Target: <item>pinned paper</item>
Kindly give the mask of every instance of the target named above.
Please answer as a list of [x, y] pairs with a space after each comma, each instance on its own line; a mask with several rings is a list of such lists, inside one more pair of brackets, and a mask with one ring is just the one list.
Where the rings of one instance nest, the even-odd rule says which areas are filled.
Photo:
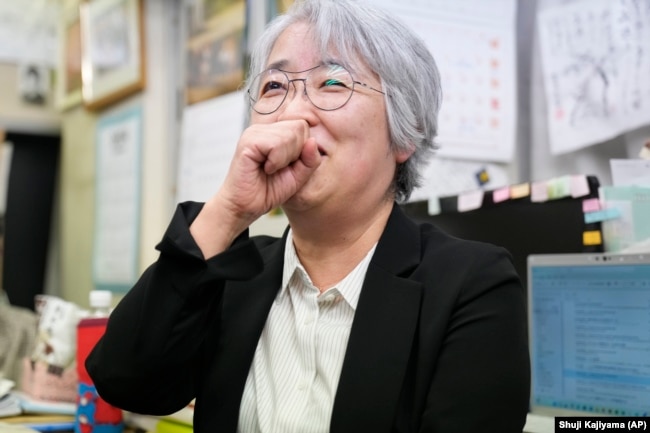
[[587, 178], [587, 176], [583, 175], [573, 175], [570, 180], [570, 184], [571, 196], [574, 198], [582, 197], [588, 195], [590, 192], [589, 184]]
[[530, 195], [530, 184], [528, 183], [522, 183], [524, 184], [512, 185], [510, 188], [510, 196], [512, 199], [516, 199], [526, 197]]
[[602, 236], [600, 231], [598, 230], [594, 230], [596, 231], [587, 231], [583, 232], [583, 244], [586, 246], [601, 245], [602, 243]]
[[532, 192], [531, 193], [531, 202], [544, 202], [548, 200], [548, 187], [546, 181], [541, 181], [539, 182], [534, 182], [531, 188]]
[[604, 208], [617, 208], [621, 213], [620, 218], [603, 221], [602, 226], [605, 247], [607, 252], [618, 252], [650, 239], [650, 202], [650, 187], [628, 186], [601, 186], [600, 194]]
[[493, 192], [493, 202], [495, 203], [499, 203], [508, 200], [510, 197], [510, 188], [506, 186], [507, 187], [500, 188], [494, 191]]
[[620, 209], [613, 207], [592, 212], [588, 212], [584, 214], [584, 219], [587, 224], [620, 218], [622, 215]]
[[548, 190], [548, 195], [549, 199], [558, 199], [566, 197], [571, 196], [571, 176], [561, 176], [563, 177], [553, 178], [547, 182]]
[[474, 210], [480, 208], [482, 205], [484, 193], [483, 189], [472, 191], [463, 193], [458, 196], [458, 212], [464, 212]]
[[610, 167], [612, 175], [612, 180], [613, 186], [650, 186], [650, 160], [640, 159], [610, 159]]
[[583, 200], [583, 212], [585, 213], [589, 212], [593, 212], [601, 210], [601, 206], [600, 199], [598, 198], [590, 198], [592, 199], [587, 199]]
[[437, 215], [441, 213], [441, 209], [439, 197], [432, 197], [427, 201], [428, 205], [428, 215], [433, 216], [433, 215]]

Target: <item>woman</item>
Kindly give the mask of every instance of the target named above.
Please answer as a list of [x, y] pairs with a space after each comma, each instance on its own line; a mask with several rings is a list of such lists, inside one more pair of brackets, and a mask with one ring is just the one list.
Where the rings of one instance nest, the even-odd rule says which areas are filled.
[[[86, 362], [100, 394], [110, 403], [134, 412], [160, 414], [174, 412], [196, 397], [194, 428], [196, 432], [522, 432], [528, 403], [529, 373], [524, 293], [507, 252], [493, 246], [454, 239], [431, 225], [419, 225], [408, 219], [395, 203], [407, 198], [419, 181], [419, 171], [433, 149], [441, 97], [436, 64], [423, 43], [395, 19], [367, 5], [347, 0], [309, 0], [296, 4], [265, 31], [253, 56], [247, 94], [251, 101], [250, 126], [242, 133], [224, 184], [206, 204], [181, 203], [158, 249], [161, 255], [115, 309], [105, 335]], [[247, 226], [275, 206], [281, 206], [291, 224], [282, 238], [248, 237]]]

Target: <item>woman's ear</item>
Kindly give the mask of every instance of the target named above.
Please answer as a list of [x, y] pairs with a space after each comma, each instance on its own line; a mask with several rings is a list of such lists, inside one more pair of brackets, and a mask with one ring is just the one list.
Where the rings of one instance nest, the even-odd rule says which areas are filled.
[[405, 161], [409, 159], [411, 155], [415, 152], [415, 146], [411, 145], [408, 149], [401, 149], [396, 151], [395, 154], [395, 159], [398, 164], [404, 163]]

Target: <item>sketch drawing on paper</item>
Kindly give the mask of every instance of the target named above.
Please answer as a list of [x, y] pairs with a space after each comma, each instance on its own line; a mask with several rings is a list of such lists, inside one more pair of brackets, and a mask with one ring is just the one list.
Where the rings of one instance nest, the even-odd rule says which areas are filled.
[[575, 150], [607, 139], [650, 122], [650, 107], [646, 106], [650, 98], [650, 81], [646, 79], [650, 74], [650, 0], [578, 0], [541, 10], [538, 17], [538, 35], [541, 49], [542, 71], [546, 95], [549, 139], [553, 153], [558, 154]]

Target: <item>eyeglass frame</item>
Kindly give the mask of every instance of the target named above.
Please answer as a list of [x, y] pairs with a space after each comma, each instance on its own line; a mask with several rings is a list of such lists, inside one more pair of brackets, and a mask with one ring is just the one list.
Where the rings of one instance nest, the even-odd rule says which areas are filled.
[[[334, 111], [340, 109], [348, 103], [355, 91], [355, 85], [358, 84], [365, 88], [379, 93], [383, 95], [388, 95], [383, 91], [375, 88], [365, 83], [355, 80], [350, 71], [343, 66], [335, 63], [322, 63], [320, 64], [302, 71], [288, 71], [278, 68], [273, 67], [265, 69], [256, 75], [251, 82], [259, 77], [266, 72], [273, 70], [280, 72], [287, 78], [287, 88], [284, 96], [277, 108], [269, 112], [261, 112], [255, 109], [255, 105], [259, 100], [255, 100], [252, 96], [250, 86], [247, 90], [250, 106], [255, 112], [261, 115], [267, 115], [275, 113], [284, 103], [289, 93], [289, 84], [293, 84], [294, 89], [298, 90], [293, 82], [298, 81], [303, 81], [303, 93], [314, 107], [323, 111]], [[327, 109], [319, 107], [313, 102], [307, 91], [307, 77], [290, 79], [287, 74], [298, 74], [312, 71], [323, 66], [338, 66], [344, 69], [350, 76], [353, 84], [351, 90], [350, 95], [346, 101], [341, 105], [335, 108]]]

